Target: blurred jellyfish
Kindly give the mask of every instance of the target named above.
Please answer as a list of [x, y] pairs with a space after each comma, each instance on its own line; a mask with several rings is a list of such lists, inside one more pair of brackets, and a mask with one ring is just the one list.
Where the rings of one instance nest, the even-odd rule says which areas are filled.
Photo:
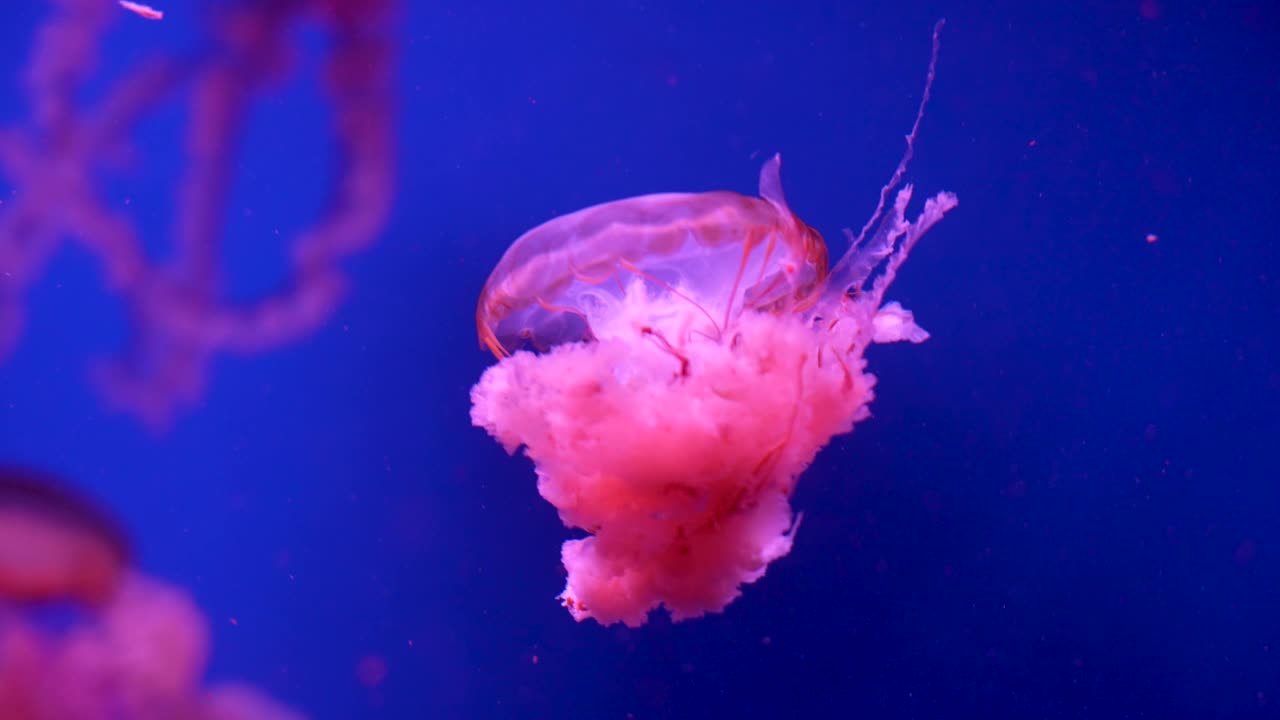
[[783, 195], [776, 156], [763, 165], [758, 199], [727, 192], [650, 195], [597, 205], [547, 222], [518, 238], [499, 262], [480, 295], [476, 324], [482, 344], [500, 358], [472, 389], [472, 419], [513, 453], [521, 446], [536, 465], [539, 493], [556, 507], [564, 523], [589, 535], [564, 543], [561, 556], [569, 578], [560, 599], [575, 619], [640, 626], [662, 604], [676, 621], [722, 610], [791, 548], [798, 520], [788, 504], [797, 479], [824, 445], [868, 416], [875, 378], [865, 370], [864, 352], [871, 343], [924, 340], [929, 336], [900, 305], [883, 299], [898, 270], [920, 237], [958, 203], [954, 194], [943, 192], [927, 200], [914, 222], [904, 216], [913, 188], [905, 185], [886, 209], [886, 201], [903, 179], [932, 84], [937, 61], [939, 22], [924, 92], [904, 157], [882, 194], [876, 212], [844, 256], [829, 269], [826, 246], [819, 234], [791, 213]]
[[[64, 241], [79, 244], [99, 261], [109, 288], [126, 300], [133, 338], [126, 353], [96, 367], [94, 376], [107, 404], [164, 430], [179, 411], [200, 401], [212, 361], [220, 353], [251, 354], [282, 346], [318, 330], [337, 308], [347, 287], [340, 261], [370, 246], [385, 228], [394, 190], [394, 17], [399, 0], [272, 0], [205, 4], [208, 46], [179, 57], [157, 55], [140, 62], [96, 99], [87, 89], [104, 83], [97, 73], [103, 37], [125, 11], [106, 0], [59, 0], [34, 36], [31, 55], [21, 73], [30, 117], [11, 127], [0, 127], [0, 187], [8, 190], [0, 206], [0, 363], [15, 349], [25, 323], [25, 296]], [[227, 201], [235, 176], [238, 141], [252, 106], [290, 67], [297, 26], [317, 24], [329, 36], [318, 81], [329, 106], [330, 149], [337, 161], [328, 203], [311, 225], [291, 240], [289, 276], [280, 291], [244, 304], [226, 299], [220, 246]], [[190, 120], [185, 135], [183, 176], [175, 182], [172, 252], [152, 259], [125, 203], [109, 200], [107, 190], [137, 128], [152, 111], [173, 99], [185, 99]]]
[[[209, 657], [209, 622], [185, 591], [143, 576], [131, 567], [127, 539], [112, 518], [45, 473], [0, 467], [0, 718], [11, 720], [291, 720], [302, 717], [248, 686], [236, 684], [202, 687], [201, 680]], [[70, 623], [43, 622], [39, 609], [58, 604], [74, 606]]]
[[34, 602], [70, 600], [99, 607], [111, 599], [131, 559], [131, 552], [126, 535], [106, 513], [64, 487], [52, 475], [29, 469], [0, 469], [0, 596], [11, 601]]

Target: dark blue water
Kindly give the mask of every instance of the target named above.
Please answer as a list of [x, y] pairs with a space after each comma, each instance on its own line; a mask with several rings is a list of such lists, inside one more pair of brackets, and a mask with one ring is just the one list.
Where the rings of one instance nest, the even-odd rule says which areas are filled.
[[[213, 678], [242, 677], [318, 718], [850, 718], [1280, 718], [1280, 492], [1273, 454], [1280, 443], [1280, 276], [1273, 210], [1280, 205], [1274, 4], [1136, 1], [1077, 4], [902, 2], [874, 7], [842, 2], [411, 3], [399, 24], [398, 173], [393, 218], [375, 247], [346, 263], [352, 292], [323, 331], [271, 354], [218, 358], [202, 402], [161, 436], [104, 407], [87, 374], [94, 360], [121, 349], [130, 320], [87, 251], [68, 245], [28, 296], [29, 322], [17, 351], [0, 368], [0, 458], [53, 469], [99, 497], [133, 529], [145, 571], [189, 588], [215, 624]], [[955, 190], [962, 204], [917, 248], [891, 291], [933, 335], [927, 343], [874, 348], [870, 368], [881, 378], [872, 418], [821, 453], [793, 498], [807, 518], [795, 548], [723, 614], [676, 625], [659, 616], [639, 631], [575, 623], [554, 599], [564, 582], [557, 548], [569, 534], [536, 491], [530, 462], [507, 454], [468, 420], [468, 389], [492, 359], [477, 348], [473, 314], [478, 290], [508, 243], [533, 224], [589, 204], [648, 192], [726, 188], [751, 194], [765, 153], [783, 152], [786, 194], [796, 213], [837, 243], [841, 227], [862, 225], [899, 157], [922, 88], [933, 21], [946, 16], [938, 76], [910, 175], [921, 193]], [[246, 300], [278, 287], [287, 272], [287, 238], [319, 214], [333, 165], [320, 96], [308, 75], [324, 46], [321, 34], [300, 32], [299, 69], [256, 105], [236, 165], [223, 252], [231, 295]], [[157, 256], [165, 251], [187, 112], [177, 103], [161, 106], [136, 128], [137, 161], [105, 191], [135, 218]], [[197, 44], [198, 26], [185, 3], [172, 3], [162, 23], [119, 22], [103, 47], [103, 78], [143, 61], [155, 50]], [[7, 126], [28, 116], [18, 80], [45, 4], [16, 3], [0, 31], [0, 119]], [[370, 656], [386, 664], [386, 680], [369, 688], [356, 670]]]

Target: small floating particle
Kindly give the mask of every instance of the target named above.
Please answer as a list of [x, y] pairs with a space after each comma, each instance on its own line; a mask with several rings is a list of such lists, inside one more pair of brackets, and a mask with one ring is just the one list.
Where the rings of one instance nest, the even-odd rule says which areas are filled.
[[130, 11], [146, 19], [153, 20], [161, 20], [164, 16], [163, 12], [147, 5], [126, 0], [119, 0], [119, 5], [125, 9]]

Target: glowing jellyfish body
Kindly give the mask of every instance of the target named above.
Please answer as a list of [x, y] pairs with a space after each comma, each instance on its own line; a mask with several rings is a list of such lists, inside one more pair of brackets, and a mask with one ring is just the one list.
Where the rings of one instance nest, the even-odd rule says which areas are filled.
[[[727, 192], [650, 195], [599, 205], [548, 222], [518, 238], [499, 263], [482, 292], [476, 318], [480, 339], [501, 361], [486, 371], [472, 391], [472, 419], [513, 452], [522, 447], [536, 465], [539, 493], [557, 508], [563, 522], [589, 535], [565, 542], [561, 556], [569, 576], [561, 600], [576, 619], [641, 626], [652, 609], [664, 605], [676, 621], [722, 610], [792, 546], [797, 520], [788, 503], [797, 478], [824, 445], [867, 416], [875, 378], [865, 371], [864, 351], [872, 342], [923, 341], [928, 336], [898, 303], [883, 303], [884, 294], [916, 241], [958, 201], [948, 192], [930, 198], [914, 222], [903, 215], [912, 190], [905, 186], [888, 209], [883, 203], [903, 176], [916, 132], [913, 127], [905, 156], [866, 229], [830, 271], [823, 239], [788, 210], [781, 190], [778, 157], [764, 164], [758, 200]], [[528, 341], [539, 353], [517, 349]]]

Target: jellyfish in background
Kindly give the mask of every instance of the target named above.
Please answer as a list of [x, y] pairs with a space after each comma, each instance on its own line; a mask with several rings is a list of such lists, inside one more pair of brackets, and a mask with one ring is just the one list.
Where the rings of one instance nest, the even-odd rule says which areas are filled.
[[99, 606], [108, 602], [117, 590], [120, 579], [132, 562], [132, 551], [126, 534], [112, 518], [91, 503], [62, 487], [56, 478], [38, 471], [0, 467], [0, 597], [13, 602], [36, 603], [60, 600], [73, 600], [89, 606]]
[[[935, 74], [941, 21], [934, 29], [933, 49], [924, 92], [903, 160], [881, 194], [879, 206], [845, 255], [829, 269], [823, 239], [788, 209], [779, 180], [780, 160], [775, 155], [761, 170], [759, 199], [726, 192], [651, 195], [602, 204], [549, 221], [520, 237], [500, 260], [481, 293], [476, 320], [481, 343], [501, 359], [472, 388], [472, 419], [513, 453], [521, 446], [536, 465], [539, 493], [557, 508], [563, 522], [588, 534], [564, 543], [561, 556], [569, 577], [560, 599], [575, 619], [640, 626], [660, 604], [678, 621], [722, 610], [791, 548], [799, 522], [788, 503], [798, 477], [824, 445], [868, 416], [875, 378], [865, 370], [864, 352], [871, 343], [927, 339], [909, 311], [883, 299], [899, 268], [921, 236], [958, 203], [947, 191], [927, 200], [914, 222], [904, 216], [913, 188], [905, 185], [886, 209], [886, 201], [903, 180]], [[519, 350], [527, 342], [540, 352]]]
[[[345, 292], [340, 260], [373, 244], [389, 216], [394, 176], [393, 75], [395, 0], [260, 0], [210, 5], [208, 46], [183, 57], [155, 57], [135, 67], [94, 105], [84, 107], [84, 87], [92, 85], [101, 41], [113, 21], [137, 16], [106, 0], [61, 0], [38, 33], [22, 77], [31, 114], [26, 124], [0, 129], [0, 187], [9, 186], [0, 209], [0, 363], [15, 348], [24, 322], [24, 295], [63, 240], [77, 242], [99, 259], [110, 288], [124, 297], [132, 319], [133, 342], [125, 356], [97, 368], [94, 375], [108, 405], [163, 430], [178, 411], [197, 402], [203, 393], [208, 366], [216, 353], [260, 353], [316, 331], [334, 311]], [[292, 278], [280, 293], [237, 307], [223, 299], [218, 246], [228, 190], [234, 175], [236, 141], [251, 104], [288, 70], [294, 26], [314, 22], [332, 37], [321, 80], [332, 110], [330, 121], [339, 170], [332, 183], [331, 201], [315, 224], [296, 236], [291, 249]], [[123, 205], [106, 201], [100, 189], [144, 114], [186, 89], [190, 119], [185, 148], [186, 171], [176, 186], [173, 253], [164, 261], [151, 261]]]
[[[23, 469], [0, 467], [0, 717], [10, 720], [300, 720], [301, 716], [252, 688], [241, 684], [201, 685], [210, 646], [208, 622], [186, 592], [136, 572], [126, 536], [112, 518], [46, 474]], [[73, 607], [71, 623], [41, 621], [40, 608], [59, 604]]]

